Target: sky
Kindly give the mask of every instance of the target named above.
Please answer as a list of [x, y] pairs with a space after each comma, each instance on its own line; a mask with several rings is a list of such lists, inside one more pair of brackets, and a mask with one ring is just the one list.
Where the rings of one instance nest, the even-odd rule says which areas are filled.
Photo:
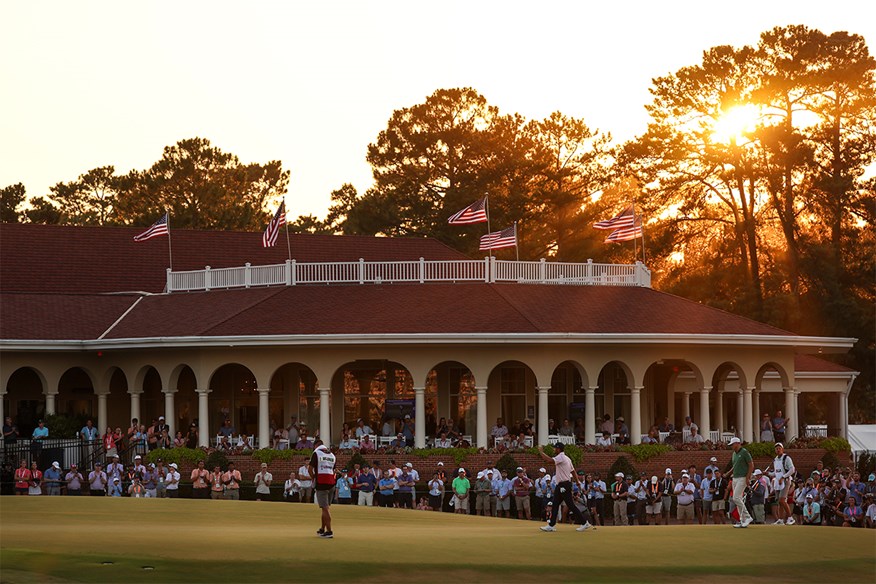
[[843, 30], [863, 35], [876, 53], [876, 8], [866, 1], [742, 0], [732, 3], [675, 1], [647, 2], [453, 1], [245, 2], [207, 1], [93, 2], [85, 1], [0, 2], [0, 83], [0, 187], [22, 181], [30, 196], [44, 195], [56, 182], [73, 180], [95, 166], [114, 165], [118, 173], [147, 168], [160, 158], [164, 147], [185, 138], [202, 137], [247, 163], [279, 160], [291, 173], [287, 213], [325, 216], [331, 191], [350, 181], [362, 193], [373, 183], [365, 152], [396, 109], [418, 104], [438, 88], [473, 87], [501, 111], [539, 120], [557, 109], [611, 134], [621, 142], [644, 131], [651, 79], [699, 62], [703, 51], [714, 46], [755, 44], [760, 33], [778, 25], [804, 24], [827, 33]]

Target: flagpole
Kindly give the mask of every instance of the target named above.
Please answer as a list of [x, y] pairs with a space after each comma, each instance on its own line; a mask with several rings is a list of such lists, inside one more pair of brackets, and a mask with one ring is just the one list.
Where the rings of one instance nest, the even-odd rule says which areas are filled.
[[514, 221], [514, 229], [515, 245], [516, 261], [520, 262], [519, 261], [519, 247], [517, 233], [517, 221]]
[[[488, 234], [491, 233], [490, 220], [489, 206], [489, 202], [488, 195], [486, 195], [485, 198], [485, 206], [488, 228]], [[488, 251], [490, 257], [492, 257], [492, 249], [491, 247]]]
[[[634, 261], [637, 261], [638, 257], [638, 246], [637, 237], [633, 237], [634, 249]], [[635, 230], [637, 216], [636, 213], [635, 200], [634, 198], [632, 203], [633, 215], [633, 227]]]
[[167, 219], [167, 232], [168, 238], [169, 260], [171, 272], [173, 271], [172, 254], [171, 232], [170, 227], [170, 213], [169, 209], [166, 209]]
[[[291, 252], [291, 246], [289, 237], [288, 226], [288, 216], [284, 220], [284, 224], [286, 235], [287, 244], [288, 258], [291, 262], [292, 259]], [[283, 201], [284, 211], [284, 215], [286, 214], [285, 203], [285, 197]]]

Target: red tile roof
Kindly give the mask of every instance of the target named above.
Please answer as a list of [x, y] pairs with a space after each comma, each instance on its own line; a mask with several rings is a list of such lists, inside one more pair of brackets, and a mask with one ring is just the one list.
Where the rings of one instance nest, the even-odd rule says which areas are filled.
[[141, 296], [137, 295], [100, 295], [1, 293], [0, 298], [0, 339], [75, 340], [96, 339], [116, 321]]
[[[26, 224], [1, 224], [0, 229], [0, 291], [93, 293], [123, 291], [163, 292], [168, 264], [168, 238], [162, 237], [135, 244], [132, 238], [144, 228], [51, 226]], [[433, 260], [470, 259], [432, 238], [389, 238], [358, 236], [290, 235], [292, 258], [302, 262], [356, 261], [360, 258], [371, 261], [417, 260], [421, 257]], [[214, 267], [242, 266], [247, 262], [257, 265], [284, 263], [288, 256], [284, 235], [274, 248], [262, 248], [261, 233], [177, 230], [171, 228], [174, 270], [202, 269], [207, 265]]]
[[854, 372], [855, 370], [833, 362], [811, 355], [795, 355], [795, 372]]

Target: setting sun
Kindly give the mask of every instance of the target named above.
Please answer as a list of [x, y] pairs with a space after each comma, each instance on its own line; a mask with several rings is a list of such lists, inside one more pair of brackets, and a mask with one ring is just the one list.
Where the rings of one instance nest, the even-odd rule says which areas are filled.
[[743, 144], [749, 141], [748, 134], [754, 131], [761, 119], [760, 109], [754, 105], [748, 104], [733, 107], [723, 113], [715, 123], [713, 129], [712, 138], [715, 142]]

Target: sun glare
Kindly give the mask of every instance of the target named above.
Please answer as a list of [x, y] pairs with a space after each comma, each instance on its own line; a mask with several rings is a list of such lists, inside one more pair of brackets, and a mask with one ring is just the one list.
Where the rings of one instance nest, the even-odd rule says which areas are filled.
[[731, 143], [744, 144], [749, 141], [747, 135], [754, 131], [761, 117], [759, 109], [756, 105], [747, 104], [733, 107], [722, 114], [713, 127], [712, 139], [716, 142], [727, 144]]

